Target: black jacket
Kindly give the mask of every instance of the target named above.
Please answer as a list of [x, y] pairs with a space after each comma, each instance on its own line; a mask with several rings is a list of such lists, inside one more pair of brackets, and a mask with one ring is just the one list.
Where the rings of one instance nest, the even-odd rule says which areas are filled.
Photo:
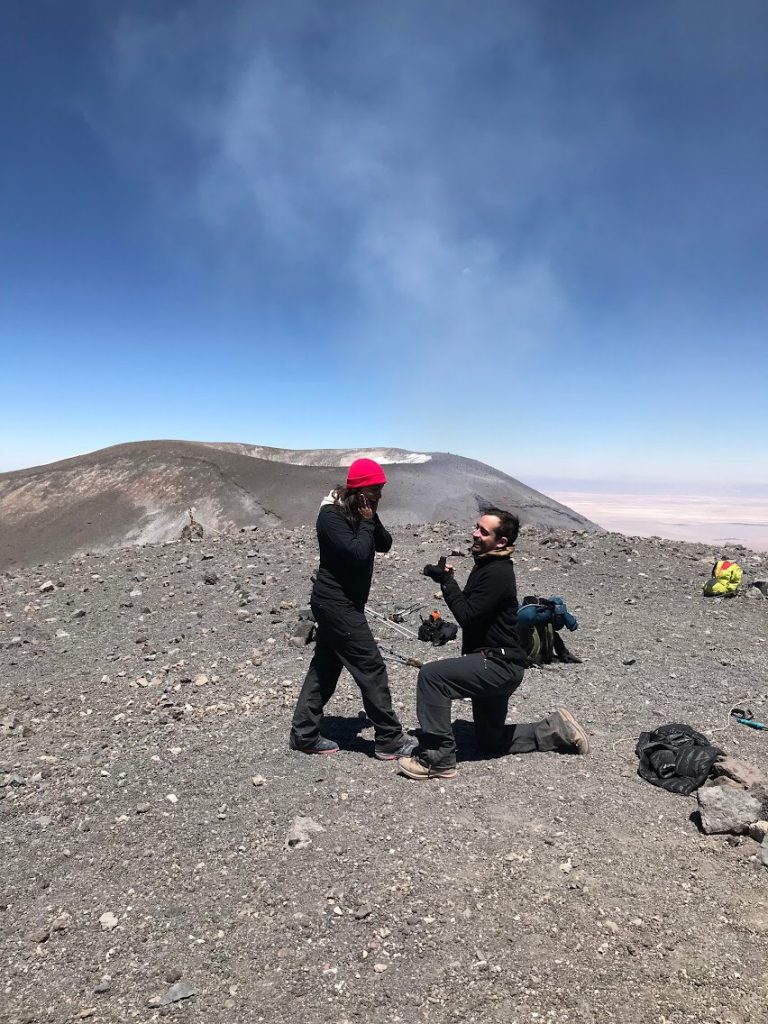
[[496, 651], [501, 656], [522, 666], [526, 666], [526, 656], [519, 639], [517, 627], [517, 614], [518, 606], [514, 568], [509, 555], [489, 555], [477, 559], [462, 592], [452, 575], [442, 584], [442, 591], [449, 608], [462, 629], [462, 653], [467, 654], [482, 651]]
[[316, 524], [320, 554], [320, 564], [312, 594], [312, 600], [323, 603], [345, 601], [351, 602], [357, 610], [362, 611], [368, 598], [373, 572], [375, 552], [388, 552], [392, 545], [392, 538], [376, 515], [370, 520], [362, 519], [355, 527], [344, 515], [340, 507], [329, 503], [321, 507]]
[[638, 774], [651, 784], [681, 795], [688, 795], [702, 786], [708, 777], [714, 763], [723, 753], [721, 749], [713, 745], [707, 737], [685, 724], [674, 723], [661, 726], [650, 732], [641, 733], [636, 746], [635, 752], [639, 759]]

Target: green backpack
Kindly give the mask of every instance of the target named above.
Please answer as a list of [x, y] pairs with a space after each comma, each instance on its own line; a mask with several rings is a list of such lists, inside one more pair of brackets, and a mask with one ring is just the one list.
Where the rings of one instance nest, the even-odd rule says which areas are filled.
[[526, 653], [527, 665], [531, 666], [551, 663], [554, 655], [554, 644], [555, 632], [552, 623], [534, 624], [530, 626], [520, 628], [521, 642]]
[[581, 659], [571, 653], [567, 648], [558, 631], [565, 624], [570, 631], [577, 629], [577, 623], [560, 598], [541, 598], [530, 596], [524, 598], [523, 604], [518, 611], [518, 631], [523, 648], [526, 653], [528, 667], [551, 663], [555, 660], [565, 663], [580, 663]]

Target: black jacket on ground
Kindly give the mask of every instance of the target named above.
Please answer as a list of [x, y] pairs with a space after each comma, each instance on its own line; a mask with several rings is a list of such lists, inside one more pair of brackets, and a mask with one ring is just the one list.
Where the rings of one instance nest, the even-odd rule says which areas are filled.
[[509, 554], [503, 555], [489, 554], [476, 559], [463, 592], [451, 574], [442, 584], [442, 593], [452, 613], [462, 629], [462, 655], [484, 651], [503, 651], [503, 657], [525, 667], [526, 656], [520, 642], [517, 626], [517, 614], [518, 606], [514, 568]]
[[635, 751], [639, 759], [638, 774], [644, 779], [654, 785], [680, 795], [688, 795], [702, 786], [708, 777], [714, 762], [724, 752], [711, 743], [707, 737], [685, 724], [671, 723], [640, 735]]
[[312, 594], [312, 601], [329, 602], [350, 601], [358, 611], [362, 611], [368, 598], [373, 573], [375, 552], [388, 552], [392, 545], [392, 538], [376, 515], [370, 520], [362, 519], [356, 526], [349, 522], [338, 505], [329, 503], [321, 506], [316, 525], [320, 555], [320, 564]]

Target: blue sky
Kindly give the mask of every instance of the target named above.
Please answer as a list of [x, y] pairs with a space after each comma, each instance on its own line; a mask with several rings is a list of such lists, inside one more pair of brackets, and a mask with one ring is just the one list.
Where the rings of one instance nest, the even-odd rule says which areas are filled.
[[417, 450], [448, 450], [491, 463], [521, 479], [645, 486], [707, 481], [768, 489], [768, 345], [768, 5], [762, 2], [450, 2], [147, 2], [8, 0], [0, 13], [0, 86], [4, 150], [0, 168], [0, 339], [4, 385], [0, 416], [0, 471], [41, 463], [129, 440], [168, 438], [238, 441], [288, 447], [400, 446]]

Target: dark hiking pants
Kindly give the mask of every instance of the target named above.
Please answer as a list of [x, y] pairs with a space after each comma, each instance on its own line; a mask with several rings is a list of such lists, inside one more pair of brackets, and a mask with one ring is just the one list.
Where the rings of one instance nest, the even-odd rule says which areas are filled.
[[361, 692], [365, 713], [374, 727], [377, 750], [391, 754], [401, 748], [405, 740], [401, 725], [393, 709], [386, 668], [364, 615], [348, 603], [321, 604], [312, 601], [312, 610], [317, 624], [316, 647], [295, 708], [291, 733], [292, 742], [298, 747], [309, 746], [317, 740], [324, 707], [335, 691], [343, 667], [350, 672]]
[[487, 756], [498, 756], [560, 749], [560, 744], [546, 721], [527, 724], [505, 725], [509, 698], [523, 680], [524, 669], [512, 662], [487, 658], [482, 654], [470, 654], [465, 656], [428, 663], [420, 670], [417, 683], [417, 715], [421, 731], [418, 758], [428, 765], [444, 767], [456, 764], [456, 746], [452, 726], [451, 704], [454, 699], [471, 698], [477, 744]]

